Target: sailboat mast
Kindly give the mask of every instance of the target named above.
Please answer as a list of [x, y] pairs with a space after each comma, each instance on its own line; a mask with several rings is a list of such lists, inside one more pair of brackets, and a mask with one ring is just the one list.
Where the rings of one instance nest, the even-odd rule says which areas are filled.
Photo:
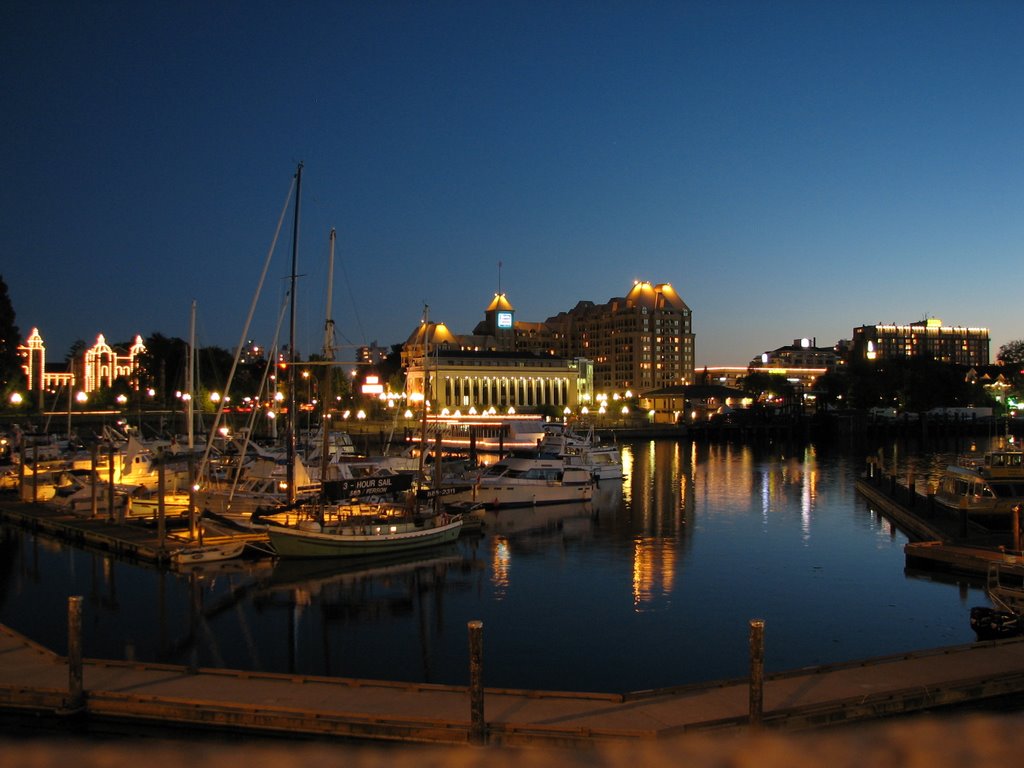
[[427, 429], [428, 415], [427, 411], [428, 397], [428, 364], [430, 336], [429, 315], [429, 306], [425, 304], [423, 316], [423, 344], [422, 373], [423, 379], [422, 386], [423, 402], [422, 400], [421, 447], [419, 461], [418, 474], [420, 482], [425, 482], [424, 468], [427, 449]]
[[297, 408], [295, 366], [296, 361], [295, 346], [297, 260], [298, 239], [300, 218], [301, 181], [303, 165], [300, 161], [296, 174], [296, 193], [294, 213], [290, 291], [290, 325], [288, 374], [289, 398], [289, 406], [286, 437], [287, 441], [287, 469], [288, 503], [293, 505], [296, 499], [295, 478], [296, 432], [296, 412]]
[[187, 445], [190, 453], [194, 446], [194, 414], [195, 380], [196, 375], [195, 366], [196, 353], [195, 348], [195, 328], [196, 300], [193, 299], [191, 303], [188, 358], [187, 363], [187, 389], [188, 393], [187, 408]]
[[326, 478], [326, 471], [329, 458], [329, 412], [332, 394], [333, 370], [332, 366], [334, 349], [334, 322], [332, 318], [332, 294], [334, 261], [336, 233], [333, 227], [330, 232], [330, 247], [325, 320], [325, 327], [323, 347], [323, 356], [326, 363], [324, 383], [322, 393], [321, 428], [321, 469], [320, 473], [321, 489]]

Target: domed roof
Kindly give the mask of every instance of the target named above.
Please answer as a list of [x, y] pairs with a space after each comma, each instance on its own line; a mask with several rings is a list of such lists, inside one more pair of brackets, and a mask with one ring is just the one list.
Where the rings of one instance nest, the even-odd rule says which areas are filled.
[[504, 293], [494, 294], [494, 298], [485, 311], [488, 312], [500, 310], [503, 311], [514, 311], [512, 306]]
[[421, 322], [408, 338], [406, 344], [422, 346], [428, 339], [430, 344], [455, 344], [455, 338], [444, 323]]
[[686, 305], [668, 282], [654, 286], [648, 281], [635, 281], [633, 287], [627, 295], [626, 300], [628, 305], [646, 307], [651, 310], [667, 306], [680, 311], [687, 309]]

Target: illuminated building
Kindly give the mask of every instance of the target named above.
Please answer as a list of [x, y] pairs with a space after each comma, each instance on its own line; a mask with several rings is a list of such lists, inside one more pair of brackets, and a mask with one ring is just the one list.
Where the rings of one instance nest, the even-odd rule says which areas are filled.
[[99, 334], [95, 345], [84, 353], [84, 366], [83, 389], [87, 393], [105, 387], [111, 387], [115, 380], [123, 378], [130, 382], [131, 388], [139, 389], [138, 375], [141, 365], [141, 357], [146, 350], [141, 336], [137, 334], [133, 343], [125, 354], [120, 354], [108, 345], [103, 334]]
[[759, 367], [726, 366], [706, 367], [702, 368], [697, 380], [712, 384], [717, 384], [729, 387], [739, 387], [742, 379], [754, 372], [769, 375], [784, 376], [790, 383], [806, 389], [811, 389], [819, 377], [828, 372], [828, 368], [822, 367], [813, 368], [801, 367], [786, 367], [779, 365], [763, 365]]
[[658, 423], [675, 423], [705, 419], [711, 415], [721, 412], [724, 408], [733, 409], [750, 406], [750, 398], [740, 390], [716, 384], [693, 384], [689, 385], [674, 385], [644, 392], [640, 396], [640, 407], [653, 413], [653, 422]]
[[108, 345], [102, 333], [98, 335], [96, 345], [84, 351], [80, 359], [70, 361], [70, 369], [61, 371], [47, 371], [44, 342], [37, 328], [33, 329], [25, 343], [17, 348], [23, 360], [22, 366], [29, 390], [35, 393], [40, 404], [44, 393], [53, 392], [64, 386], [81, 386], [82, 391], [88, 393], [104, 387], [111, 387], [116, 379], [126, 379], [134, 390], [139, 388], [139, 373], [141, 369], [141, 357], [146, 351], [141, 335], [136, 335], [135, 340], [125, 353], [120, 352]]
[[765, 352], [753, 360], [750, 365], [750, 369], [818, 369], [822, 368], [829, 372], [835, 372], [845, 364], [842, 356], [832, 347], [816, 347], [816, 340], [804, 338], [794, 340], [793, 344]]
[[406, 348], [424, 350], [423, 337], [428, 336], [430, 340], [426, 348], [426, 387], [424, 381], [424, 354], [407, 358], [406, 395], [413, 400], [427, 397], [434, 412], [475, 409], [481, 411], [494, 407], [497, 411], [551, 408], [561, 410], [567, 407], [574, 410], [590, 398], [592, 370], [590, 361], [514, 352], [457, 349], [453, 337], [442, 324], [421, 326], [410, 338]]
[[23, 358], [22, 369], [25, 375], [28, 391], [34, 393], [41, 409], [43, 406], [43, 394], [67, 386], [73, 387], [75, 383], [75, 376], [73, 370], [55, 371], [47, 371], [44, 342], [37, 328], [33, 328], [25, 344], [21, 345], [17, 348], [18, 354]]
[[927, 319], [906, 325], [877, 325], [863, 326], [854, 329], [852, 356], [860, 360], [929, 359], [946, 363], [968, 366], [988, 365], [990, 340], [988, 329], [944, 326], [938, 318]]
[[594, 360], [594, 386], [599, 391], [634, 389], [643, 390], [694, 382], [694, 339], [691, 310], [668, 283], [654, 285], [645, 281], [636, 281], [625, 298], [614, 298], [601, 305], [585, 302], [546, 321], [552, 339], [557, 340], [563, 355], [584, 357]]
[[690, 310], [670, 285], [637, 281], [625, 298], [614, 298], [601, 305], [586, 301], [541, 323], [516, 320], [515, 310], [505, 293], [497, 293], [485, 310], [485, 317], [469, 335], [455, 335], [442, 323], [422, 323], [403, 345], [402, 362], [408, 372], [407, 393], [422, 392], [422, 363], [429, 339], [430, 355], [438, 354], [428, 367], [448, 366], [435, 380], [441, 407], [565, 406], [572, 408], [591, 397], [593, 392], [662, 387], [693, 382], [694, 346]]

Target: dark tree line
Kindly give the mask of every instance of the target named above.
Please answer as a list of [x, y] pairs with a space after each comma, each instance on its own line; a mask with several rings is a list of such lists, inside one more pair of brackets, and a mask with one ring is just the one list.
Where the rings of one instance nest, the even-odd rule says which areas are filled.
[[5, 402], [14, 388], [19, 387], [22, 381], [21, 362], [16, 348], [22, 343], [20, 332], [16, 323], [15, 314], [6, 283], [0, 274], [0, 392], [3, 396]]

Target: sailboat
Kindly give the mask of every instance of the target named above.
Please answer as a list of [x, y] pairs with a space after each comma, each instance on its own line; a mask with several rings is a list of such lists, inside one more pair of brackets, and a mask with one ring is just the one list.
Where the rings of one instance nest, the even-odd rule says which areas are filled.
[[[420, 507], [413, 492], [408, 492], [405, 502], [366, 504], [355, 501], [338, 504], [328, 504], [323, 494], [317, 503], [301, 507], [296, 518], [292, 520], [291, 511], [285, 512], [283, 521], [279, 515], [263, 519], [269, 522], [267, 533], [270, 543], [277, 555], [283, 558], [315, 558], [362, 557], [403, 552], [453, 542], [460, 535], [463, 522], [461, 515], [451, 515], [429, 507]], [[328, 367], [333, 360], [333, 326], [330, 288], [333, 272], [335, 233], [332, 229], [330, 240], [331, 250], [324, 348], [324, 357]], [[323, 433], [326, 439], [327, 430], [330, 376], [327, 376], [328, 390], [324, 398]], [[327, 450], [322, 451], [325, 463]]]

